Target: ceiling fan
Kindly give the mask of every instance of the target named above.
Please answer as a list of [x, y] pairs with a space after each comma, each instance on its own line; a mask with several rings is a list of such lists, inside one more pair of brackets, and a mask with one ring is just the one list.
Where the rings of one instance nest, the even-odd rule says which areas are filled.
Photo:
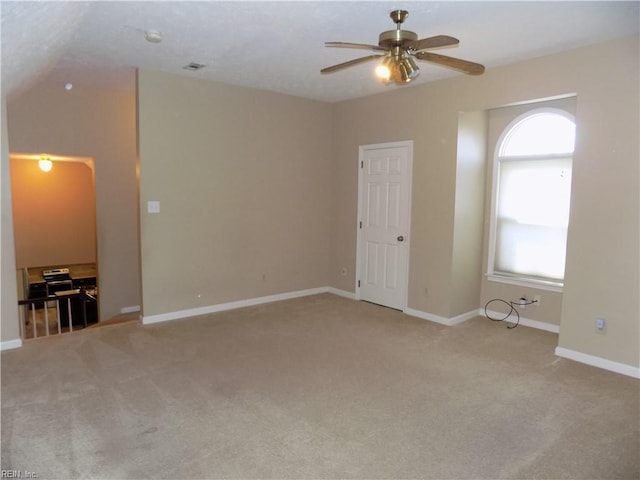
[[441, 65], [472, 75], [481, 75], [485, 69], [484, 65], [425, 51], [434, 48], [458, 45], [460, 40], [450, 36], [442, 35], [419, 39], [416, 33], [401, 29], [401, 26], [408, 16], [408, 12], [404, 10], [395, 10], [390, 13], [390, 17], [396, 24], [396, 29], [380, 33], [378, 45], [341, 42], [325, 42], [325, 46], [330, 47], [350, 48], [372, 50], [380, 53], [359, 58], [322, 69], [321, 74], [332, 73], [345, 68], [376, 59], [383, 59], [376, 68], [376, 75], [387, 85], [393, 83], [400, 85], [406, 85], [416, 78], [420, 72], [415, 60], [427, 61]]

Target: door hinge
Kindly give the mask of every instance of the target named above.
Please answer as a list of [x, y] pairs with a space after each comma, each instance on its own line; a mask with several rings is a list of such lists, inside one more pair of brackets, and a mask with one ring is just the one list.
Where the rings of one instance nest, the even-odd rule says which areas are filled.
[[363, 160], [362, 162], [361, 160], [361, 168], [363, 168], [364, 164]]
[[359, 224], [359, 228], [362, 229], [362, 221], [360, 221]]
[[359, 288], [361, 283], [359, 279], [357, 283], [357, 284]]

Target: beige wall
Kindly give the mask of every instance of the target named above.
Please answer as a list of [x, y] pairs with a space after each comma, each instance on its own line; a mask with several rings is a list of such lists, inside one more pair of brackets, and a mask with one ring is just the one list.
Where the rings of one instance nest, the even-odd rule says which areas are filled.
[[[638, 36], [489, 70], [481, 77], [461, 77], [420, 86], [394, 89], [386, 94], [328, 105], [295, 98], [152, 72], [140, 72], [141, 208], [150, 200], [161, 201], [161, 214], [141, 214], [145, 316], [324, 285], [354, 292], [355, 279], [358, 146], [366, 144], [414, 140], [412, 223], [409, 284], [409, 308], [450, 318], [467, 308], [481, 308], [481, 275], [474, 280], [464, 273], [465, 266], [476, 271], [484, 253], [465, 247], [484, 240], [477, 218], [465, 208], [472, 204], [462, 186], [474, 186], [472, 199], [481, 197], [483, 179], [477, 158], [463, 155], [458, 130], [467, 112], [480, 112], [496, 107], [574, 94], [578, 97], [576, 116], [578, 135], [574, 165], [565, 286], [562, 297], [551, 298], [551, 311], [561, 310], [559, 346], [634, 366], [639, 366], [639, 251]], [[50, 103], [61, 109], [60, 93], [39, 90], [20, 105], [32, 120], [39, 104]], [[513, 297], [513, 287], [496, 285], [495, 297]], [[605, 333], [597, 333], [593, 323], [599, 316], [608, 319]], [[56, 149], [19, 146], [20, 151]], [[31, 125], [23, 118], [22, 131], [29, 134]], [[341, 267], [348, 267], [347, 277], [340, 275]], [[6, 289], [3, 279], [3, 316]], [[468, 301], [477, 296], [477, 304]]]
[[451, 289], [457, 293], [451, 300], [450, 316], [455, 316], [477, 309], [480, 290], [478, 280], [483, 274], [481, 260], [483, 253], [482, 243], [477, 240], [482, 236], [484, 224], [484, 211], [485, 189], [488, 116], [486, 111], [459, 112], [456, 171], [456, 184], [452, 262]]
[[140, 287], [136, 161], [136, 135], [135, 84], [132, 76], [130, 90], [124, 92], [97, 89], [76, 85], [68, 92], [60, 82], [45, 81], [7, 102], [10, 152], [29, 153], [48, 153], [52, 155], [93, 157], [95, 161], [95, 182], [96, 196], [98, 261], [100, 296], [100, 319], [107, 319], [120, 313], [121, 308], [140, 305]]
[[[331, 105], [288, 96], [151, 71], [140, 71], [138, 77], [142, 261], [143, 283], [143, 315], [148, 316], [264, 296], [326, 286], [327, 280], [330, 187]], [[160, 214], [148, 214], [145, 209], [149, 200], [160, 201]]]
[[[453, 279], [453, 266], [459, 112], [473, 110], [474, 103], [468, 101], [479, 88], [478, 79], [463, 78], [414, 88], [398, 88], [391, 93], [343, 102], [334, 106], [334, 148], [331, 258], [330, 269], [332, 286], [354, 292], [355, 277], [351, 268], [346, 277], [340, 277], [341, 265], [355, 265], [356, 251], [357, 177], [357, 154], [359, 145], [405, 140], [413, 140], [413, 172], [408, 307], [439, 316], [449, 318], [458, 314], [452, 303], [457, 296], [469, 297], [469, 292], [456, 289], [467, 288], [477, 292], [479, 279], [471, 285]], [[477, 241], [481, 242], [481, 231], [476, 231]], [[476, 264], [482, 260], [477, 255]]]
[[95, 194], [93, 172], [90, 166], [82, 162], [56, 161], [49, 172], [44, 172], [39, 168], [37, 160], [11, 158], [11, 176], [16, 264], [16, 268], [88, 263], [96, 263], [96, 225]]
[[[507, 105], [573, 94], [578, 98], [577, 114], [578, 136], [575, 156], [565, 284], [560, 321], [560, 346], [580, 352], [635, 366], [639, 365], [638, 273], [639, 267], [638, 231], [639, 215], [638, 188], [638, 36], [498, 68], [491, 68], [481, 77], [462, 77], [340, 103], [334, 106], [333, 139], [331, 258], [329, 267], [331, 286], [354, 292], [353, 268], [345, 278], [338, 274], [342, 265], [354, 266], [356, 257], [357, 155], [358, 145], [401, 140], [414, 140], [414, 158], [409, 293], [409, 308], [450, 318], [460, 313], [457, 298], [466, 298], [478, 291], [482, 277], [473, 282], [457, 281], [458, 262], [479, 262], [481, 257], [471, 255], [468, 260], [459, 260], [456, 239], [459, 229], [475, 231], [475, 241], [482, 243], [482, 235], [468, 223], [477, 220], [460, 221], [456, 197], [465, 194], [456, 185], [458, 159], [457, 142], [459, 112], [474, 112]], [[593, 323], [599, 315], [608, 319], [607, 333], [598, 334]], [[514, 293], [510, 288], [496, 285], [494, 295], [507, 298]], [[424, 67], [422, 75], [427, 75], [431, 67]]]
[[0, 191], [1, 222], [0, 227], [0, 252], [1, 258], [0, 269], [0, 342], [8, 342], [18, 340], [20, 336], [18, 317], [18, 300], [16, 276], [11, 194], [10, 171], [10, 162], [8, 142], [6, 103], [3, 95], [1, 105], [2, 131], [0, 136], [1, 142]]
[[[636, 37], [628, 41], [579, 50], [574, 57], [579, 68], [574, 72], [579, 82], [577, 104], [578, 135], [574, 162], [567, 258], [559, 346], [634, 366], [640, 365], [639, 269], [640, 265], [639, 231], [640, 203], [640, 151], [639, 140], [640, 124], [639, 74], [640, 45]], [[607, 320], [606, 332], [601, 333], [596, 330], [595, 321], [598, 316]], [[598, 58], [597, 67], [593, 68], [593, 58]]]

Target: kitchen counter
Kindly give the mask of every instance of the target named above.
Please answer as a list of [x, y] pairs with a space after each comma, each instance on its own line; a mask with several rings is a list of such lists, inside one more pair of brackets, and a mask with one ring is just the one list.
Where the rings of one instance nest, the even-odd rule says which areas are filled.
[[27, 269], [28, 275], [28, 284], [44, 283], [45, 281], [42, 274], [43, 271], [58, 268], [69, 268], [69, 273], [72, 279], [78, 279], [97, 278], [97, 271], [95, 263], [90, 263], [86, 264], [64, 265], [58, 265], [42, 267], [31, 267]]

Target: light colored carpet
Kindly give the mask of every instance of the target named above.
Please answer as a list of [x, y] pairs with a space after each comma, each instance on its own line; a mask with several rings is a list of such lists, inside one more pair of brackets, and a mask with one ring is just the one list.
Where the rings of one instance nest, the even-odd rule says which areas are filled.
[[86, 328], [100, 328], [113, 325], [116, 325], [128, 322], [138, 322], [140, 319], [140, 312], [131, 312], [133, 313], [120, 314], [106, 320], [102, 320], [96, 323], [90, 325]]
[[524, 327], [508, 330], [505, 324], [477, 318], [456, 327], [440, 326], [396, 311], [327, 294], [297, 299], [148, 326], [130, 323], [26, 342], [23, 348], [2, 353], [2, 469], [36, 472], [39, 478], [383, 478], [512, 479], [543, 478], [608, 479], [639, 478], [639, 380], [554, 357], [557, 335]]

